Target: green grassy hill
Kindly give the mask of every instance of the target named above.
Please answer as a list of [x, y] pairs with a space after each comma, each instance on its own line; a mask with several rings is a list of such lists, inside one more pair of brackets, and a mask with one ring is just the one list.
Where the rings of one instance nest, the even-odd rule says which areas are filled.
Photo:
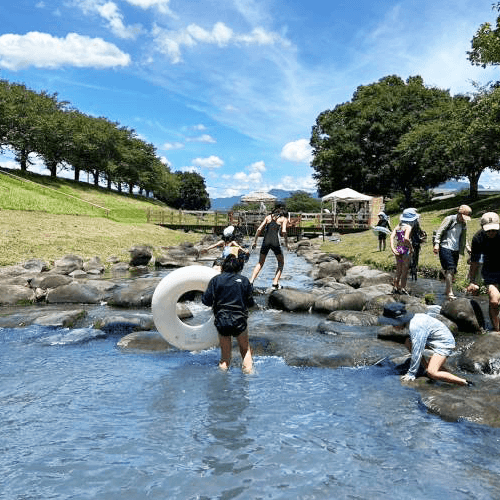
[[5, 170], [0, 170], [0, 266], [15, 264], [36, 257], [50, 261], [71, 253], [87, 258], [99, 256], [103, 261], [114, 254], [124, 260], [128, 258], [128, 249], [135, 244], [148, 244], [153, 247], [155, 256], [161, 253], [161, 247], [179, 244], [184, 241], [197, 241], [201, 236], [172, 230], [146, 223], [147, 208], [160, 208], [171, 210], [162, 203], [143, 197], [119, 193], [66, 179], [53, 179], [47, 176], [30, 173], [23, 174], [19, 171], [9, 171], [17, 177], [7, 175]]

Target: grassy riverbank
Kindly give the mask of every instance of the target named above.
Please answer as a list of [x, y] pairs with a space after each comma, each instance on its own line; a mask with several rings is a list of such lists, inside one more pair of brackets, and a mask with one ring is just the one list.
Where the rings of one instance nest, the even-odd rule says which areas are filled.
[[[477, 202], [471, 202], [464, 196], [459, 196], [435, 203], [428, 206], [419, 208], [421, 226], [428, 236], [427, 242], [421, 246], [419, 262], [419, 268], [422, 273], [434, 277], [438, 276], [440, 268], [439, 258], [434, 255], [432, 245], [432, 234], [439, 226], [445, 216], [456, 213], [459, 204], [468, 204], [473, 210], [472, 219], [468, 225], [468, 242], [480, 227], [480, 218], [482, 214], [489, 211], [500, 213], [500, 195], [481, 197]], [[340, 254], [358, 264], [367, 264], [377, 268], [392, 271], [395, 267], [395, 259], [390, 249], [389, 239], [387, 239], [387, 248], [385, 252], [378, 252], [378, 238], [372, 230], [359, 233], [342, 235], [340, 243], [329, 242], [322, 245], [322, 250]], [[460, 258], [457, 279], [457, 286], [462, 288], [465, 284], [468, 268], [466, 258]], [[391, 216], [391, 228], [398, 224], [400, 214]]]
[[[28, 183], [0, 172], [0, 266], [15, 264], [36, 257], [51, 261], [67, 254], [78, 254], [86, 259], [98, 255], [103, 261], [114, 254], [125, 261], [128, 257], [128, 249], [135, 244], [147, 244], [153, 247], [154, 254], [159, 255], [163, 246], [176, 245], [184, 241], [197, 242], [203, 235], [170, 230], [146, 222], [146, 209], [160, 207], [170, 211], [164, 204], [142, 197], [121, 194], [74, 181], [26, 173]], [[473, 203], [469, 202], [464, 195], [419, 208], [421, 215], [421, 225], [428, 235], [428, 241], [422, 246], [420, 256], [420, 270], [435, 277], [440, 269], [438, 258], [432, 252], [432, 231], [438, 228], [444, 216], [456, 212], [456, 207], [465, 202], [473, 208], [473, 218], [468, 227], [469, 241], [478, 229], [481, 214], [487, 211], [500, 212], [500, 195], [483, 197]], [[338, 253], [359, 264], [367, 264], [381, 269], [390, 270], [394, 268], [395, 260], [389, 248], [384, 252], [378, 252], [377, 236], [370, 230], [360, 233], [343, 235], [340, 243], [325, 242], [321, 248], [325, 251]], [[466, 258], [459, 261], [458, 286], [464, 283], [467, 270]], [[399, 214], [391, 216], [391, 228], [398, 223]], [[13, 171], [17, 176], [21, 176], [20, 171]]]
[[[147, 244], [153, 247], [154, 255], [160, 255], [162, 246], [176, 245], [184, 241], [199, 241], [200, 235], [169, 230], [146, 222], [146, 209], [159, 207], [169, 210], [165, 205], [147, 198], [122, 194], [65, 179], [55, 179], [35, 174], [25, 174], [28, 182], [0, 173], [0, 266], [16, 264], [35, 257], [51, 261], [68, 254], [77, 254], [86, 259], [97, 255], [104, 261], [113, 254], [126, 261], [129, 256], [128, 249], [135, 244]], [[18, 171], [14, 171], [17, 177], [22, 174]]]

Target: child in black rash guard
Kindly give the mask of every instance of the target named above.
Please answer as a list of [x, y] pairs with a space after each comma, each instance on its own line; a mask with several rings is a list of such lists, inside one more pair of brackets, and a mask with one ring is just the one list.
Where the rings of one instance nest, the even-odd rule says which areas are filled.
[[221, 358], [218, 366], [223, 370], [228, 370], [231, 361], [232, 337], [236, 337], [242, 359], [242, 372], [251, 373], [253, 368], [253, 361], [249, 344], [247, 323], [248, 313], [248, 308], [254, 306], [253, 289], [248, 279], [240, 274], [242, 267], [241, 261], [230, 253], [223, 261], [221, 274], [215, 276], [210, 280], [201, 300], [204, 305], [212, 307], [215, 317], [214, 323], [218, 331], [221, 350]]

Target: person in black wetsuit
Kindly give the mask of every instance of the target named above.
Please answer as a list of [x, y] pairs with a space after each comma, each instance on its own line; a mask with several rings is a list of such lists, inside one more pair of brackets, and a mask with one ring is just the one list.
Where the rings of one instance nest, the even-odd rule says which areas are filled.
[[277, 289], [282, 288], [279, 282], [284, 265], [284, 256], [280, 244], [279, 235], [280, 231], [285, 240], [285, 244], [288, 250], [288, 242], [286, 229], [288, 220], [283, 214], [283, 207], [276, 207], [270, 215], [266, 216], [257, 229], [252, 247], [252, 249], [256, 247], [258, 238], [264, 229], [264, 239], [261, 247], [259, 260], [252, 273], [250, 280], [251, 285], [255, 281], [263, 266], [269, 250], [273, 251], [277, 259], [278, 265], [272, 284], [273, 288]]
[[254, 306], [253, 291], [252, 286], [246, 277], [241, 275], [242, 263], [238, 258], [231, 254], [223, 260], [221, 274], [214, 276], [209, 282], [201, 299], [203, 304], [212, 308], [215, 316], [214, 323], [218, 331], [221, 351], [220, 368], [225, 371], [229, 368], [231, 362], [232, 336], [236, 337], [242, 359], [242, 372], [251, 373], [253, 368], [253, 362], [249, 342], [247, 322], [248, 314], [248, 308]]

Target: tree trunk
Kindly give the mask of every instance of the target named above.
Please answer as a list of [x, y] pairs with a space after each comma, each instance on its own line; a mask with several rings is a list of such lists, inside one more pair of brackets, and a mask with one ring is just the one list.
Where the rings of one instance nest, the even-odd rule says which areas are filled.
[[112, 182], [110, 177], [108, 175], [107, 180], [107, 189], [110, 190], [112, 189]]
[[57, 168], [58, 162], [52, 161], [50, 162], [49, 162], [47, 166], [50, 172], [50, 176], [53, 178], [57, 177]]
[[123, 183], [119, 182], [117, 184], [117, 189], [120, 194], [122, 191], [122, 184]]
[[477, 200], [478, 196], [478, 182], [481, 174], [483, 170], [480, 170], [482, 171], [470, 173], [468, 177], [470, 185], [469, 199], [473, 200]]
[[94, 186], [98, 187], [99, 183], [99, 172], [97, 170], [93, 170], [92, 173], [94, 180]]
[[23, 148], [20, 152], [19, 157], [20, 166], [22, 171], [27, 171], [28, 157], [29, 153], [24, 149]]
[[74, 169], [74, 179], [75, 181], [79, 181], [80, 179], [80, 168], [76, 167]]
[[134, 188], [133, 184], [129, 184], [129, 194], [133, 194], [133, 186]]

